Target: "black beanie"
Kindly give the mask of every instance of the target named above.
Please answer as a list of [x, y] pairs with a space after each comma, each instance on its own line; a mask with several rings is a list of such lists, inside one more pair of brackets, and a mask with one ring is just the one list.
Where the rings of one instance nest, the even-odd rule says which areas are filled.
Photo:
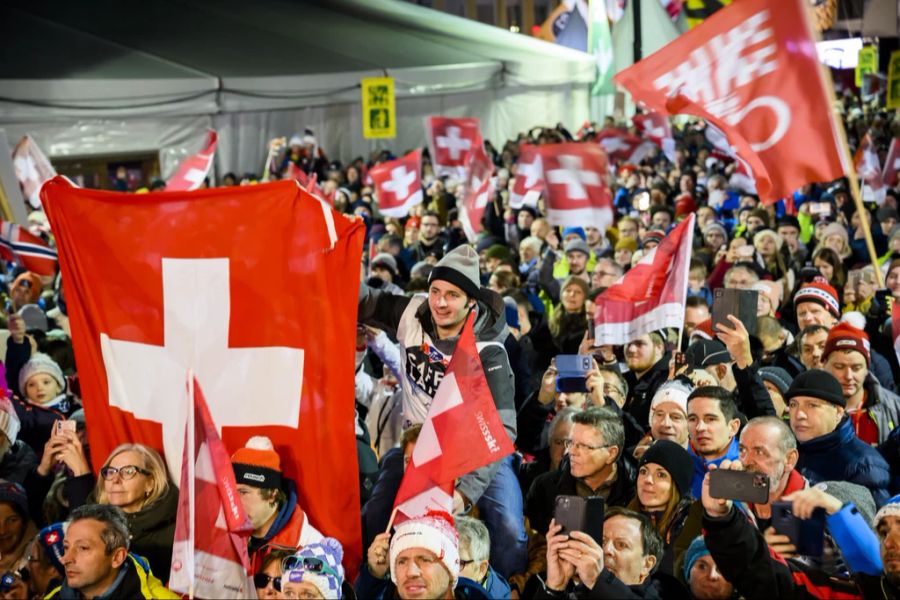
[[639, 467], [649, 463], [654, 463], [664, 468], [672, 478], [682, 498], [688, 498], [691, 494], [691, 487], [694, 471], [693, 461], [688, 451], [675, 442], [667, 439], [660, 439], [653, 443], [640, 458]]
[[786, 403], [794, 397], [805, 396], [822, 400], [846, 408], [846, 402], [840, 385], [836, 378], [826, 371], [818, 369], [810, 369], [798, 375], [793, 381], [784, 398]]

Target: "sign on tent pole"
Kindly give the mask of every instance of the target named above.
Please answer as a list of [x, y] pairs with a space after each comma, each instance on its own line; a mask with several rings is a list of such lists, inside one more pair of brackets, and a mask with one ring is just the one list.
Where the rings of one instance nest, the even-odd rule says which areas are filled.
[[363, 137], [367, 139], [396, 138], [396, 113], [394, 83], [393, 78], [387, 77], [365, 78], [361, 79]]

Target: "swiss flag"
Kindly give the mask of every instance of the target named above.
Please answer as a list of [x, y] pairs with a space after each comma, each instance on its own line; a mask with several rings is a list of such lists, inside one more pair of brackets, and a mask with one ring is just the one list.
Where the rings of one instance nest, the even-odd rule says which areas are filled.
[[240, 501], [234, 472], [229, 454], [220, 438], [199, 384], [194, 377], [190, 377], [188, 395], [191, 400], [185, 432], [185, 445], [170, 576], [168, 587], [174, 591], [202, 598], [247, 598], [254, 590], [249, 576], [250, 566], [248, 540], [253, 528]]
[[289, 161], [285, 169], [283, 178], [295, 180], [309, 193], [318, 199], [326, 201], [333, 205], [334, 201], [333, 194], [326, 195], [317, 183], [317, 174], [313, 172], [310, 176], [294, 163]]
[[396, 523], [424, 514], [429, 510], [443, 510], [451, 513], [453, 487], [457, 478], [511, 454], [515, 449], [505, 430], [486, 380], [474, 337], [474, 313], [470, 313], [444, 376], [437, 390], [395, 499]]
[[683, 328], [685, 305], [695, 217], [693, 213], [675, 227], [665, 238], [622, 277], [595, 299], [595, 343], [599, 345], [623, 345], [649, 332], [668, 327]]
[[871, 135], [867, 132], [862, 138], [854, 158], [854, 167], [862, 184], [861, 196], [863, 201], [872, 201], [881, 204], [884, 200], [886, 191], [882, 177], [882, 169], [876, 147]]
[[27, 270], [43, 276], [52, 276], [56, 274], [57, 262], [57, 252], [40, 238], [21, 226], [10, 222], [0, 221], [0, 259], [17, 262]]
[[809, 182], [830, 181], [844, 175], [847, 165], [839, 150], [838, 135], [811, 31], [806, 19], [806, 0], [741, 0], [722, 9], [654, 54], [617, 74], [613, 79], [628, 90], [635, 100], [665, 114], [691, 114], [705, 119], [722, 130], [755, 175], [760, 197], [767, 203], [773, 203]]
[[482, 229], [482, 221], [484, 212], [491, 201], [493, 194], [493, 181], [494, 165], [485, 152], [483, 145], [478, 145], [467, 157], [463, 190], [463, 196], [460, 213], [460, 218], [465, 233], [470, 242], [475, 242], [478, 234]]
[[356, 303], [364, 230], [361, 220], [344, 217], [288, 180], [259, 185], [146, 195], [133, 195], [75, 188], [60, 176], [43, 185], [41, 197], [57, 239], [86, 414], [95, 468], [122, 442], [145, 443], [163, 452], [175, 480], [179, 480], [188, 403], [185, 383], [188, 371], [195, 373], [229, 454], [244, 446], [251, 436], [268, 436], [279, 454], [284, 474], [297, 482], [298, 503], [314, 527], [342, 540], [351, 568], [359, 560], [360, 522], [346, 516], [360, 514], [353, 403]]
[[426, 121], [431, 159], [434, 172], [436, 176], [450, 176], [460, 180], [465, 176], [465, 171], [467, 155], [479, 147], [483, 146], [483, 141], [479, 128], [479, 120], [475, 118], [458, 118], [431, 116]]
[[599, 146], [591, 143], [563, 143], [537, 146], [543, 165], [547, 215], [551, 225], [584, 227], [593, 226], [603, 231], [613, 222], [612, 196], [605, 180], [608, 163], [606, 156]]
[[884, 184], [890, 187], [895, 187], [898, 183], [898, 172], [900, 172], [900, 138], [896, 137], [892, 139], [885, 161], [884, 168], [882, 175], [882, 180]]
[[605, 153], [612, 159], [617, 162], [636, 164], [642, 160], [651, 152], [653, 144], [622, 129], [609, 127], [598, 132], [596, 138]]
[[509, 201], [511, 209], [519, 209], [526, 204], [526, 193], [543, 190], [543, 167], [540, 154], [536, 146], [522, 143], [519, 148], [519, 155], [516, 165], [514, 184], [510, 190]]
[[670, 124], [667, 117], [655, 111], [648, 111], [635, 115], [632, 119], [634, 125], [643, 136], [652, 141], [663, 151], [665, 155], [671, 162], [675, 162], [675, 141], [673, 137]]
[[217, 145], [217, 132], [209, 130], [202, 150], [184, 160], [173, 175], [166, 182], [166, 191], [189, 191], [199, 189], [210, 171], [214, 158]]
[[15, 174], [20, 186], [23, 195], [33, 209], [40, 209], [39, 193], [42, 184], [56, 175], [55, 169], [31, 136], [25, 135], [16, 145], [12, 153], [12, 157]]
[[384, 162], [373, 167], [368, 174], [376, 188], [379, 211], [387, 216], [399, 218], [407, 216], [411, 207], [423, 202], [423, 193], [421, 185], [421, 149], [417, 149], [396, 160]]

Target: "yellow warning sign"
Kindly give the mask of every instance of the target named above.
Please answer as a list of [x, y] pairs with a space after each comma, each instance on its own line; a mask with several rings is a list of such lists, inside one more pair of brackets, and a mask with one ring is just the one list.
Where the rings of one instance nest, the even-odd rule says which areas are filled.
[[393, 78], [382, 77], [380, 78], [365, 78], [361, 80], [362, 108], [363, 137], [367, 139], [386, 138], [396, 138], [396, 113], [394, 83]]

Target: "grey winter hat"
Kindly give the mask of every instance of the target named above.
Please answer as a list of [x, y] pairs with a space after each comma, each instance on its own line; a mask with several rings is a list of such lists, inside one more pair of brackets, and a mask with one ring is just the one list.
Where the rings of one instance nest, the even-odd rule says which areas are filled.
[[377, 266], [385, 267], [388, 270], [396, 277], [398, 273], [398, 266], [395, 258], [390, 253], [377, 253], [371, 262], [371, 266], [373, 269]]
[[866, 523], [872, 523], [876, 513], [876, 506], [872, 494], [866, 487], [845, 481], [825, 481], [812, 486], [833, 496], [845, 504], [852, 502], [862, 516]]
[[581, 252], [590, 258], [591, 252], [589, 245], [583, 240], [579, 239], [575, 239], [568, 242], [565, 246], [565, 254], [567, 255], [571, 252]]
[[788, 390], [793, 380], [789, 373], [782, 368], [774, 366], [767, 366], [759, 369], [759, 374], [763, 381], [767, 381], [775, 386], [783, 396]]
[[429, 283], [438, 280], [446, 281], [460, 288], [470, 297], [477, 299], [480, 295], [480, 280], [479, 259], [478, 255], [470, 245], [463, 245], [454, 249], [443, 257], [433, 269], [429, 278]]

